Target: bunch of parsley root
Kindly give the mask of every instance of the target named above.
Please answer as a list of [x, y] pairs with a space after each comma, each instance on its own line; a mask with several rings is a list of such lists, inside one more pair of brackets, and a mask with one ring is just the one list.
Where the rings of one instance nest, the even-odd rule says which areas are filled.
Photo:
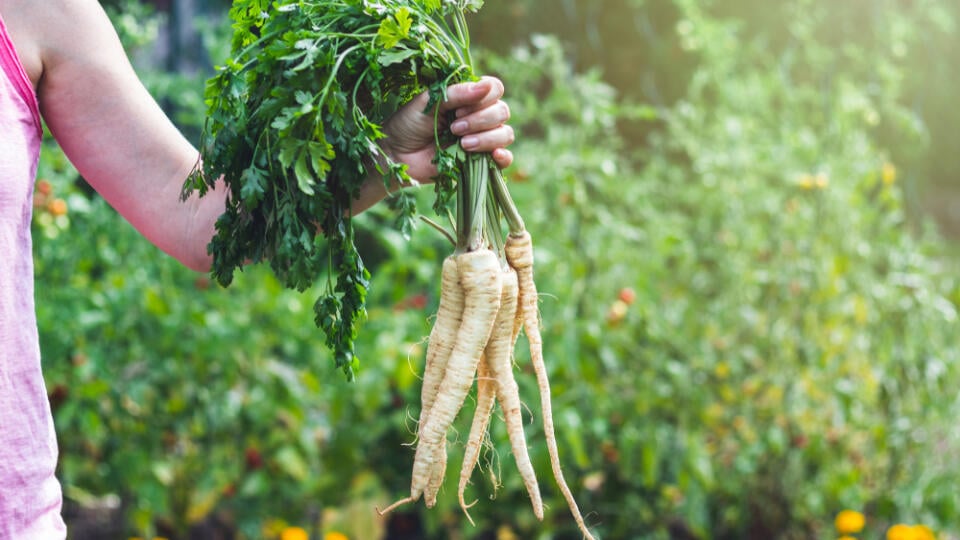
[[[231, 12], [234, 29], [231, 56], [206, 85], [208, 116], [201, 146], [201, 163], [184, 185], [183, 196], [205, 193], [222, 179], [229, 191], [225, 212], [219, 217], [209, 249], [213, 256], [212, 274], [222, 286], [230, 285], [235, 271], [248, 262], [267, 262], [284, 286], [303, 291], [324, 275], [328, 283], [314, 305], [315, 318], [339, 367], [352, 379], [359, 364], [353, 345], [366, 312], [366, 297], [371, 277], [355, 246], [351, 207], [372, 169], [381, 175], [386, 186], [415, 186], [404, 165], [391, 161], [381, 146], [383, 124], [398, 108], [426, 90], [431, 98], [425, 112], [435, 115], [436, 166], [434, 213], [447, 219], [454, 250], [442, 263], [440, 305], [427, 347], [410, 494], [381, 511], [424, 498], [433, 507], [447, 467], [447, 433], [476, 381], [476, 406], [457, 489], [460, 504], [469, 519], [464, 493], [478, 460], [495, 401], [501, 406], [513, 454], [538, 518], [543, 519], [542, 499], [525, 442], [518, 385], [513, 376], [513, 351], [521, 329], [526, 335], [540, 393], [545, 436], [555, 478], [584, 537], [593, 539], [561, 472], [551, 410], [550, 387], [543, 359], [531, 238], [510, 196], [503, 176], [489, 154], [465, 153], [444, 126], [438, 107], [449, 85], [475, 79], [465, 14], [481, 8], [482, 0], [235, 0]], [[401, 230], [408, 235], [418, 214], [410, 190], [395, 189], [390, 198]]]

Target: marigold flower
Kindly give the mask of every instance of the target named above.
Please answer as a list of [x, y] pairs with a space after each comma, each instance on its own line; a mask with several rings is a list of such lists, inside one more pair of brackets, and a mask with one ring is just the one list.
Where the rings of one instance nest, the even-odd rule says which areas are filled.
[[892, 526], [887, 530], [886, 537], [887, 540], [913, 540], [917, 537], [914, 536], [914, 528], [910, 525], [902, 524], [896, 524]]
[[298, 527], [285, 527], [281, 532], [280, 536], [280, 540], [308, 540], [308, 535], [307, 531], [302, 528]]
[[843, 510], [836, 515], [835, 522], [836, 531], [842, 535], [859, 533], [865, 527], [865, 516], [860, 512], [852, 510]]
[[329, 532], [324, 535], [324, 540], [349, 540], [345, 534], [338, 532]]
[[856, 540], [856, 538], [852, 536], [849, 536], [845, 535], [840, 537], [836, 540]]
[[924, 525], [916, 525], [913, 527], [914, 533], [914, 540], [936, 540], [936, 536], [932, 530], [928, 527]]

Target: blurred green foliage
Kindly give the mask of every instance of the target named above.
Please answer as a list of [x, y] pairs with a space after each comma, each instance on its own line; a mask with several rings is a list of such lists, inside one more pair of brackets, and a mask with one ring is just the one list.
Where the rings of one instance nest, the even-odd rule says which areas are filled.
[[[960, 356], [954, 345], [960, 289], [956, 266], [932, 227], [909, 225], [905, 189], [957, 156], [941, 151], [935, 114], [917, 112], [916, 98], [949, 91], [916, 81], [918, 50], [957, 38], [958, 8], [946, 1], [831, 3], [813, 0], [778, 2], [560, 2], [551, 18], [540, 1], [489, 4], [475, 21], [483, 43], [501, 44], [482, 53], [484, 64], [507, 82], [517, 138], [511, 188], [536, 243], [538, 282], [561, 457], [586, 518], [602, 538], [834, 538], [833, 517], [847, 507], [867, 515], [866, 537], [879, 537], [893, 522], [920, 522], [955, 538], [960, 517], [957, 416]], [[309, 313], [313, 294], [284, 291], [262, 268], [249, 268], [228, 290], [180, 267], [142, 239], [86, 187], [51, 143], [42, 156], [35, 220], [38, 325], [61, 447], [60, 477], [71, 502], [117, 495], [130, 533], [184, 538], [190, 526], [211, 515], [232, 523], [245, 538], [269, 537], [283, 522], [362, 539], [380, 537], [383, 526], [372, 510], [408, 490], [422, 351], [437, 301], [440, 262], [449, 249], [428, 227], [420, 228], [409, 243], [391, 228], [389, 215], [377, 207], [363, 215], [363, 254], [375, 277], [359, 349], [364, 367], [354, 384], [340, 378]], [[534, 520], [499, 422], [492, 429], [493, 448], [470, 488], [476, 529], [465, 522], [456, 504], [455, 482], [449, 479], [434, 510], [414, 509], [432, 538], [475, 538], [486, 532], [510, 530], [520, 538], [579, 538], [551, 479], [533, 378], [522, 342], [517, 351], [521, 394], [531, 407], [527, 436], [547, 505], [545, 523]], [[161, 100], [177, 94], [185, 129], [201, 124], [200, 82], [144, 74]], [[451, 442], [450, 476], [455, 479], [469, 418], [461, 418]], [[640, 45], [606, 29], [637, 32]], [[494, 493], [489, 472], [499, 472], [502, 486]], [[621, 64], [636, 57], [637, 71]]]

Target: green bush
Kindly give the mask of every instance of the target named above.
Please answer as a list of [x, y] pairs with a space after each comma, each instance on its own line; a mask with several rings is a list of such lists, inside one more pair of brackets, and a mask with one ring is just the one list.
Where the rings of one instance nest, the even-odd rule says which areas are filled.
[[[748, 32], [732, 18], [721, 18], [688, 0], [675, 1], [675, 40], [691, 70], [681, 99], [654, 108], [623, 103], [599, 71], [576, 72], [558, 39], [539, 35], [510, 52], [486, 54], [485, 64], [507, 81], [518, 139], [511, 187], [535, 241], [541, 306], [561, 457], [586, 519], [603, 538], [667, 538], [687, 532], [703, 538], [833, 538], [832, 519], [843, 508], [862, 510], [874, 537], [895, 522], [921, 522], [946, 533], [960, 518], [958, 471], [950, 459], [960, 448], [953, 421], [958, 412], [958, 354], [953, 345], [960, 289], [942, 245], [928, 230], [913, 231], [906, 219], [901, 185], [917, 172], [894, 160], [897, 151], [922, 148], [923, 134], [902, 104], [904, 57], [863, 43], [840, 47], [817, 38], [830, 21], [827, 3], [796, 0], [782, 4], [791, 21], [787, 35]], [[363, 361], [357, 382], [347, 384], [336, 370], [310, 315], [313, 295], [282, 290], [263, 268], [248, 268], [229, 289], [220, 289], [156, 251], [85, 187], [58, 152], [48, 148], [39, 173], [53, 191], [39, 199], [35, 219], [38, 325], [61, 448], [60, 476], [70, 501], [118, 495], [131, 534], [184, 536], [189, 526], [212, 514], [236, 524], [245, 539], [266, 537], [282, 522], [372, 539], [372, 510], [409, 490], [409, 472], [422, 349], [437, 302], [439, 264], [449, 249], [425, 226], [408, 242], [391, 229], [389, 214], [377, 208], [363, 215], [363, 255], [375, 276], [358, 351]], [[522, 345], [517, 349], [521, 394], [530, 407], [527, 435], [547, 507], [545, 524], [533, 519], [500, 422], [494, 422], [485, 472], [499, 471], [503, 485], [495, 494], [487, 475], [476, 474], [468, 496], [480, 501], [471, 511], [479, 527], [467, 525], [456, 503], [455, 479], [468, 418], [458, 419], [459, 440], [452, 438], [449, 479], [434, 510], [416, 509], [432, 538], [469, 538], [504, 526], [522, 538], [579, 538], [552, 481], [528, 357]], [[911, 13], [890, 10], [876, 26], [901, 31]], [[649, 134], [644, 144], [622, 138], [623, 127]]]
[[[795, 34], [782, 49], [769, 47], [768, 36], [747, 36], [734, 21], [712, 18], [693, 2], [678, 2], [682, 16], [676, 28], [686, 49], [700, 58], [686, 97], [661, 112], [661, 124], [649, 146], [635, 151], [608, 134], [617, 118], [603, 87], [584, 92], [554, 48], [545, 41], [533, 61], [506, 70], [505, 78], [521, 88], [550, 88], [548, 95], [518, 100], [515, 116], [537, 121], [518, 145], [519, 166], [537, 183], [520, 207], [534, 209], [528, 226], [539, 235], [544, 317], [556, 388], [574, 471], [601, 486], [582, 502], [599, 512], [600, 529], [613, 538], [658, 538], [683, 527], [710, 538], [824, 538], [832, 536], [831, 515], [848, 506], [866, 511], [870, 528], [880, 531], [901, 519], [947, 528], [957, 521], [956, 469], [949, 463], [959, 441], [951, 427], [957, 412], [957, 353], [951, 342], [957, 325], [958, 284], [932, 234], [912, 235], [905, 219], [898, 172], [872, 136], [878, 123], [896, 123], [908, 115], [898, 103], [901, 62], [852, 47], [817, 46], [808, 33], [825, 25], [828, 13], [805, 2], [793, 2]], [[637, 300], [626, 309], [616, 298], [618, 287], [632, 287]], [[861, 80], [868, 68], [890, 76], [870, 86]]]

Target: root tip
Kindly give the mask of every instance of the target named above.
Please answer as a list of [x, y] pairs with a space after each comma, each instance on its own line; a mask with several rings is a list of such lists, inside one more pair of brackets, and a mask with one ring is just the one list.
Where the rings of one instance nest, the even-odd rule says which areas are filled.
[[464, 504], [461, 500], [461, 508], [465, 516], [472, 526], [476, 527], [476, 525], [470, 514], [468, 509], [477, 503], [475, 502], [468, 505]]
[[398, 507], [408, 503], [415, 502], [416, 498], [411, 496], [399, 500], [390, 505], [382, 510], [378, 507], [375, 507], [378, 515], [382, 516], [389, 513]]

